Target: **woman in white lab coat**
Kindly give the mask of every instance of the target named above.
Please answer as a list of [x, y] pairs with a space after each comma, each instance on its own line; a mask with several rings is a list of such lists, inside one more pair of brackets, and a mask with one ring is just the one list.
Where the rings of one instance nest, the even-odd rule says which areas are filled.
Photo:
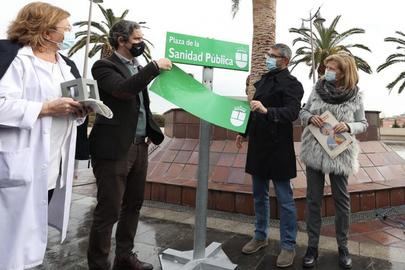
[[[68, 18], [70, 14], [64, 10], [46, 3], [34, 2], [22, 8], [16, 18], [10, 25], [8, 31], [8, 41], [3, 41], [2, 46], [16, 52], [0, 80], [0, 270], [16, 270], [30, 268], [42, 263], [46, 248], [48, 223], [61, 231], [63, 240], [66, 236], [71, 198], [76, 136], [76, 127], [86, 113], [86, 109], [73, 99], [61, 97], [60, 83], [74, 79], [79, 76], [74, 63], [58, 53], [59, 49], [66, 49], [74, 43], [74, 38]], [[48, 200], [53, 192], [53, 197], [48, 206]], [[7, 57], [2, 57], [2, 61]]]

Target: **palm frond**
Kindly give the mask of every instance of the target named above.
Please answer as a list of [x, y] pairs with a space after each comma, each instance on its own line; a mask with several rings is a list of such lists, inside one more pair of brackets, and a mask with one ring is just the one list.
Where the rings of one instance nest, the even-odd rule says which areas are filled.
[[351, 44], [349, 45], [345, 45], [346, 48], [357, 48], [369, 51], [370, 52], [372, 52], [370, 48], [362, 44]]
[[103, 15], [105, 19], [108, 19], [108, 14], [106, 10], [106, 8], [105, 10], [101, 4], [98, 4], [98, 6]]
[[400, 60], [402, 59], [395, 59], [398, 58], [402, 58], [400, 57], [404, 58], [402, 60], [405, 60], [405, 54], [400, 53], [397, 53], [393, 54], [387, 57], [386, 62], [393, 60]]
[[329, 29], [334, 29], [332, 30], [336, 29], [336, 27], [341, 17], [341, 15], [339, 15], [335, 17], [329, 27]]
[[150, 62], [152, 58], [150, 53], [146, 51], [142, 54], [142, 55], [147, 63], [149, 63]]
[[394, 33], [396, 33], [405, 37], [405, 34], [401, 31], [397, 31]]
[[149, 29], [151, 28], [145, 25], [140, 24], [142, 23], [146, 23], [144, 22], [138, 22], [138, 24], [139, 24], [141, 28], [148, 29]]
[[153, 43], [149, 40], [145, 38], [143, 39], [147, 46], [146, 47], [150, 46], [149, 45], [153, 47], [154, 49], [154, 47]]
[[383, 40], [386, 42], [391, 42], [398, 43], [402, 45], [405, 45], [405, 40], [398, 38], [392, 37], [388, 37]]
[[[95, 28], [101, 32], [103, 33], [107, 33], [106, 27], [105, 29], [102, 25], [103, 24], [101, 24], [97, 22], [92, 21], [91, 23], [91, 27]], [[86, 26], [87, 29], [87, 22], [77, 22], [79, 23], [74, 23], [74, 25], [78, 25], [80, 27]]]
[[298, 59], [295, 59], [299, 56], [297, 55], [291, 59], [290, 64], [292, 66], [291, 71], [293, 71], [297, 66], [298, 65], [302, 63], [306, 64], [307, 66], [311, 67], [310, 69], [309, 78], [311, 78], [312, 74], [312, 61], [310, 53], [309, 55], [306, 55]]
[[364, 34], [365, 32], [365, 30], [360, 28], [353, 28], [336, 35], [332, 43], [333, 46], [338, 44], [342, 41], [348, 37], [352, 35], [359, 34]]
[[358, 68], [368, 74], [371, 74], [372, 72], [372, 70], [370, 66], [366, 61], [361, 58], [357, 56], [355, 56], [353, 55], [354, 58]]
[[367, 73], [371, 73], [372, 70], [369, 64], [363, 59], [354, 55], [350, 50], [353, 49], [362, 49], [371, 52], [370, 48], [362, 44], [353, 44], [345, 45], [343, 42], [349, 37], [356, 34], [365, 34], [364, 30], [360, 28], [352, 28], [342, 32], [338, 32], [336, 28], [342, 16], [338, 15], [333, 20], [327, 27], [321, 22], [314, 23], [312, 31], [307, 28], [290, 28], [288, 31], [298, 36], [293, 40], [293, 45], [304, 43], [303, 46], [296, 49], [296, 55], [293, 59], [292, 64], [294, 69], [299, 64], [304, 63], [310, 67], [310, 78], [312, 74], [312, 69], [311, 45], [311, 38], [313, 41], [314, 49], [314, 65], [319, 74], [323, 73], [325, 68], [324, 61], [329, 55], [334, 54], [340, 51], [347, 51], [351, 53], [355, 59], [359, 69]]
[[394, 88], [397, 83], [403, 79], [405, 79], [405, 72], [401, 72], [396, 79], [387, 85], [387, 88], [391, 90]]
[[[78, 38], [82, 37], [83, 36], [87, 36], [87, 30], [83, 31], [79, 31], [75, 33], [75, 37]], [[102, 34], [95, 32], [91, 31], [90, 34], [90, 36], [102, 36], [106, 34]]]
[[405, 60], [390, 60], [392, 61], [388, 61], [384, 63], [379, 66], [378, 65], [377, 72], [379, 72], [388, 67], [394, 64], [400, 63], [404, 63], [405, 61]]
[[303, 54], [312, 53], [310, 52], [311, 48], [309, 47], [303, 46], [301, 47], [296, 50], [296, 54], [298, 55]]
[[129, 9], [126, 9], [121, 15], [119, 19], [121, 20], [125, 18], [129, 12]]
[[76, 42], [72, 48], [68, 51], [68, 57], [70, 57], [78, 51], [84, 47], [85, 47], [86, 43], [86, 37], [81, 38], [78, 42], [77, 40]]
[[[395, 48], [399, 51], [396, 53], [394, 53], [388, 56], [384, 63], [383, 63], [377, 67], [377, 72], [380, 72], [385, 69], [396, 64], [405, 63], [405, 56], [404, 52], [405, 48], [405, 40], [401, 38], [391, 37], [387, 37], [383, 40], [386, 42], [398, 43], [400, 45]], [[398, 93], [401, 93], [405, 87], [405, 72], [401, 72], [394, 81], [390, 82], [386, 87], [390, 92], [391, 94], [391, 92], [396, 85], [402, 80], [404, 80], [404, 81], [401, 85], [398, 90]], [[400, 31], [396, 31], [395, 33], [402, 37], [405, 37], [404, 33]]]
[[293, 41], [293, 45], [294, 45], [299, 42], [303, 42], [309, 44], [310, 44], [310, 40], [306, 38], [299, 37], [299, 38], [294, 39]]
[[235, 17], [239, 10], [239, 6], [240, 2], [239, 0], [232, 0], [232, 10], [231, 10], [233, 18]]
[[[100, 23], [92, 21], [91, 24], [91, 26], [97, 29], [101, 32], [106, 33], [106, 30]], [[88, 23], [87, 21], [81, 21], [79, 22], [73, 23], [74, 26], [79, 26], [79, 28], [84, 26], [87, 27]]]
[[102, 49], [103, 45], [101, 44], [95, 44], [91, 50], [89, 52], [88, 57], [91, 58], [95, 55]]
[[404, 81], [400, 87], [399, 88], [398, 93], [401, 93], [405, 87], [405, 79]]

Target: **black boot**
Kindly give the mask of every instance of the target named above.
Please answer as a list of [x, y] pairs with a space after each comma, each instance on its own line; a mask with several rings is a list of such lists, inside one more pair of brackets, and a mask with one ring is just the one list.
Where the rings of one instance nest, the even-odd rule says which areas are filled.
[[303, 259], [303, 267], [306, 268], [310, 268], [314, 266], [318, 257], [318, 248], [314, 247], [308, 247], [305, 255]]
[[344, 268], [347, 269], [351, 269], [352, 267], [352, 260], [351, 258], [348, 250], [347, 247], [339, 247], [339, 265]]

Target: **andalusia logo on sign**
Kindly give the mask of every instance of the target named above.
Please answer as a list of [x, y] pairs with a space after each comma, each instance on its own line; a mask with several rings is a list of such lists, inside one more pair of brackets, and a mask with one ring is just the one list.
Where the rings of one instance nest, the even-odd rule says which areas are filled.
[[235, 61], [236, 65], [240, 68], [245, 68], [248, 64], [248, 54], [246, 50], [242, 49], [238, 49], [235, 54]]
[[246, 116], [246, 110], [245, 108], [241, 106], [237, 106], [236, 108], [235, 106], [231, 114], [230, 121], [233, 126], [237, 127], [242, 126], [245, 120]]

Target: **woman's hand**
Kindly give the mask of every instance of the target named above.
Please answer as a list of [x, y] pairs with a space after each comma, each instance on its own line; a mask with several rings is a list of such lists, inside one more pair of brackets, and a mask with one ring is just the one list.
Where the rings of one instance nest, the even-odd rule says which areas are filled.
[[315, 126], [318, 127], [322, 127], [324, 123], [324, 120], [318, 115], [314, 115], [310, 117], [309, 122]]
[[338, 123], [338, 124], [334, 126], [334, 131], [335, 133], [339, 133], [348, 132], [349, 130], [348, 126], [345, 122], [342, 122]]
[[267, 108], [265, 107], [264, 106], [261, 102], [256, 100], [252, 100], [250, 103], [250, 106], [252, 111], [256, 111], [260, 113], [266, 114], [267, 112]]
[[242, 148], [243, 143], [245, 140], [246, 139], [242, 136], [238, 134], [236, 137], [235, 142], [236, 146], [238, 149]]
[[40, 113], [40, 117], [47, 116], [67, 116], [71, 114], [76, 115], [82, 115], [83, 113], [83, 107], [79, 102], [74, 100], [71, 98], [62, 97], [52, 101], [44, 102]]

